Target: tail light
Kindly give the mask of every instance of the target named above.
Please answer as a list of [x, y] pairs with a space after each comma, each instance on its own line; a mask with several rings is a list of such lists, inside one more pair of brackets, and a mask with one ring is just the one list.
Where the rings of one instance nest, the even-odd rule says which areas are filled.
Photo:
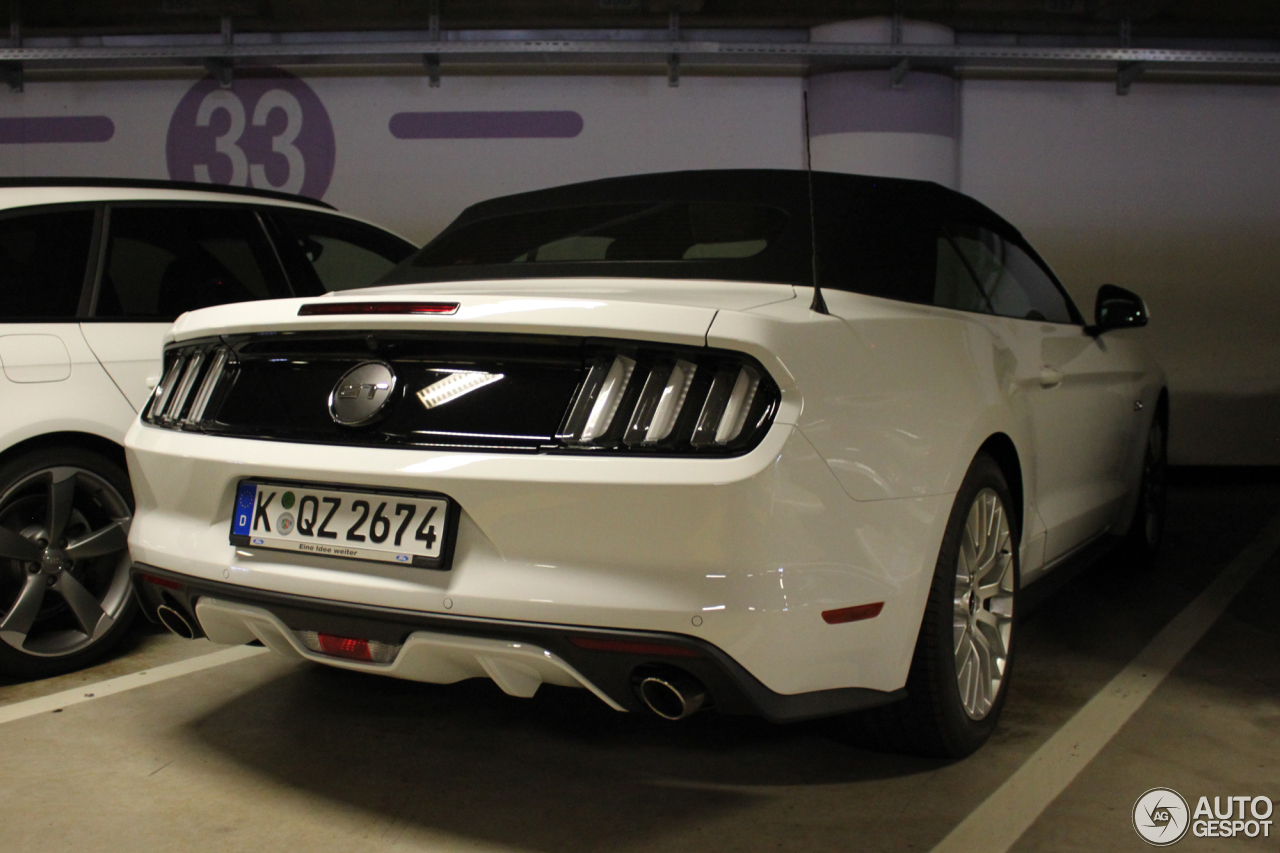
[[150, 423], [176, 428], [199, 425], [205, 418], [210, 402], [221, 387], [233, 362], [232, 351], [224, 345], [204, 345], [170, 349], [166, 354], [166, 369], [144, 414], [144, 419]]
[[720, 454], [747, 450], [756, 445], [772, 421], [780, 392], [759, 366], [739, 354], [702, 351], [636, 348], [594, 354], [556, 436], [565, 449], [590, 450]]

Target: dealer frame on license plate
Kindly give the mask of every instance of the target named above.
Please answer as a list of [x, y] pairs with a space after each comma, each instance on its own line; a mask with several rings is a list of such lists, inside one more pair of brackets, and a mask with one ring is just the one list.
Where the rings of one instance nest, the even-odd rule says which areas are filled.
[[458, 506], [449, 496], [432, 492], [358, 487], [246, 477], [237, 484], [229, 541], [237, 547], [257, 548], [440, 570], [450, 570], [457, 525]]

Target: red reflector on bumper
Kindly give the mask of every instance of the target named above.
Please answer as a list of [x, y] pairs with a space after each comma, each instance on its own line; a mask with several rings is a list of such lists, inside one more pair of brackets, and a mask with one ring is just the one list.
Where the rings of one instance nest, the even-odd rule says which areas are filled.
[[568, 637], [570, 643], [580, 648], [597, 651], [656, 656], [695, 658], [700, 656], [697, 651], [684, 647], [668, 644], [582, 637]]
[[176, 581], [171, 580], [144, 573], [139, 575], [142, 579], [152, 584], [166, 588], [176, 590], [181, 590], [182, 584]]
[[319, 632], [318, 637], [321, 652], [328, 655], [359, 661], [373, 661], [368, 640], [340, 637]]
[[883, 601], [874, 603], [831, 610], [821, 612], [823, 619], [829, 624], [838, 624], [864, 620], [872, 618], [880, 614], [884, 605]]
[[444, 315], [457, 313], [461, 303], [451, 302], [370, 302], [366, 303], [334, 302], [332, 303], [310, 303], [302, 305], [297, 312], [299, 316], [346, 315]]

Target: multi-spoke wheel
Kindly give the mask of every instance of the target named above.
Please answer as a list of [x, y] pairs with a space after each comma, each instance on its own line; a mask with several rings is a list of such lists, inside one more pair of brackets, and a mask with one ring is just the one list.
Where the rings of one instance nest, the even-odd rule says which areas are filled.
[[968, 717], [979, 721], [989, 714], [1000, 692], [1008, 662], [1013, 625], [1015, 578], [1011, 533], [1005, 508], [998, 494], [992, 488], [984, 488], [973, 501], [963, 530], [955, 573], [953, 624], [955, 668], [960, 700]]
[[956, 496], [941, 545], [907, 681], [907, 697], [897, 703], [868, 711], [855, 718], [861, 735], [896, 750], [944, 758], [959, 758], [970, 754], [984, 743], [995, 727], [1008, 690], [1013, 657], [1018, 577], [1018, 519], [1006, 480], [997, 462], [981, 453], [974, 459]]
[[78, 448], [49, 448], [12, 460], [0, 470], [0, 672], [23, 677], [44, 677], [83, 666], [102, 656], [123, 635], [136, 610], [130, 588], [127, 537], [133, 510], [128, 478], [119, 466], [98, 454]]

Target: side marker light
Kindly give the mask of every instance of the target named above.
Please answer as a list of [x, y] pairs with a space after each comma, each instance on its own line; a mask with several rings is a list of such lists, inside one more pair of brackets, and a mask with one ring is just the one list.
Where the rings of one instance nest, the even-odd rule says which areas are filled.
[[870, 619], [879, 615], [883, 608], [885, 602], [876, 602], [874, 603], [823, 611], [822, 616], [825, 622], [829, 624], [839, 624]]

